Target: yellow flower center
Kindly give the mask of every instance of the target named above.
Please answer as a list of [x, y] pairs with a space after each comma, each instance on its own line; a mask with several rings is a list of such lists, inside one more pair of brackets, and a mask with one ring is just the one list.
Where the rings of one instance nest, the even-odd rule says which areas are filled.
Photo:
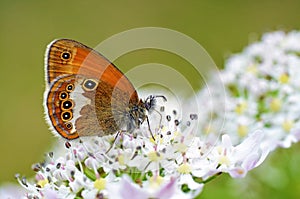
[[230, 164], [230, 161], [228, 157], [224, 155], [221, 155], [219, 159], [219, 163], [222, 164], [226, 165], [227, 166], [231, 165]]
[[37, 184], [41, 187], [43, 188], [45, 185], [49, 183], [47, 179], [42, 179], [44, 180], [39, 180]]
[[106, 186], [106, 180], [103, 178], [98, 178], [100, 179], [96, 179], [94, 183], [94, 187], [99, 190], [104, 190]]
[[294, 126], [294, 122], [290, 120], [286, 120], [282, 123], [282, 127], [286, 132], [290, 132], [290, 131], [293, 127]]
[[279, 77], [279, 81], [281, 84], [285, 84], [289, 82], [289, 78], [288, 74], [285, 73], [283, 74]]
[[275, 112], [279, 111], [281, 109], [282, 103], [280, 99], [275, 98], [275, 99], [272, 100], [270, 104], [270, 109]]
[[251, 65], [247, 68], [247, 72], [254, 74], [257, 74], [257, 70], [258, 72], [256, 65]]
[[180, 165], [177, 169], [178, 172], [184, 174], [189, 174], [191, 172], [191, 168], [189, 164], [188, 163], [184, 163]]
[[248, 133], [248, 127], [245, 125], [238, 125], [238, 127], [237, 131], [239, 136], [241, 137], [245, 137]]
[[118, 161], [120, 165], [124, 165], [124, 155], [118, 155]]
[[150, 181], [150, 186], [155, 189], [161, 187], [159, 186], [163, 183], [164, 179], [163, 177], [159, 176], [152, 176], [151, 178], [150, 176], [149, 183]]
[[155, 162], [161, 160], [163, 158], [160, 153], [159, 153], [155, 151], [151, 151], [153, 152], [149, 152], [148, 155], [147, 155], [150, 160], [151, 161]]
[[[150, 141], [151, 143], [155, 144], [156, 142], [155, 140], [157, 140], [157, 135], [153, 135], [154, 136], [154, 139], [153, 138], [152, 136], [150, 136]], [[154, 139], [156, 139], [154, 140]]]
[[235, 112], [239, 114], [242, 114], [246, 111], [247, 107], [247, 102], [242, 102], [238, 104], [235, 109]]
[[180, 153], [186, 152], [187, 148], [187, 146], [186, 145], [182, 143], [177, 143], [179, 144], [175, 144], [177, 145], [175, 146], [177, 150], [177, 151], [182, 152]]

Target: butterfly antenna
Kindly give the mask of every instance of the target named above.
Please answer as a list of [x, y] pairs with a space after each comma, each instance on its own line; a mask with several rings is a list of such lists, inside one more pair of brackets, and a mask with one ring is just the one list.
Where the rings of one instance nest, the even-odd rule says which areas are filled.
[[147, 97], [145, 101], [150, 100], [150, 101], [156, 98], [162, 98], [166, 103], [167, 99], [164, 95], [151, 95]]
[[156, 95], [152, 97], [155, 98], [162, 98], [166, 103], [167, 99], [164, 95]]

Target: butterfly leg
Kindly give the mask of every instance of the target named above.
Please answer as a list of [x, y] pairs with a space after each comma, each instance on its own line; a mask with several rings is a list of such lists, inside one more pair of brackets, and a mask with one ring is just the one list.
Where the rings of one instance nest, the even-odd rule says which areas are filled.
[[162, 114], [158, 111], [155, 109], [152, 110], [159, 114], [160, 118], [159, 123], [159, 128], [161, 128], [162, 120]]
[[109, 154], [107, 153], [112, 149], [115, 144], [118, 137], [121, 133], [126, 132], [125, 130], [119, 130], [116, 135], [114, 139], [112, 144], [105, 153], [105, 154]]
[[150, 124], [148, 116], [146, 116], [147, 123], [149, 132], [150, 132], [152, 138], [155, 142], [155, 139], [150, 127]]

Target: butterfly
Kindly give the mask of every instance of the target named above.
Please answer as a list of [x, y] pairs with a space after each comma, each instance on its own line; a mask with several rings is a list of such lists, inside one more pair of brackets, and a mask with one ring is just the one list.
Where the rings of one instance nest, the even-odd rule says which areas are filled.
[[46, 117], [48, 122], [54, 133], [59, 135], [68, 140], [72, 140], [84, 136], [101, 136], [110, 135], [121, 131], [125, 131], [131, 133], [140, 126], [146, 119], [148, 123], [148, 128], [153, 139], [154, 138], [149, 124], [148, 114], [155, 108], [156, 98], [160, 97], [166, 100], [165, 96], [159, 95], [151, 95], [144, 100], [140, 99], [137, 92], [132, 84], [124, 74], [112, 63], [102, 55], [96, 51], [76, 41], [68, 39], [58, 39], [50, 43], [47, 48], [45, 56], [45, 70], [46, 88], [44, 96]]

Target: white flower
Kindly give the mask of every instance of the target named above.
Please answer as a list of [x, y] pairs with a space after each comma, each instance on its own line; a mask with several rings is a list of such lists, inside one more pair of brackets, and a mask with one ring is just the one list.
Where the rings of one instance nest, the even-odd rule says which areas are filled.
[[[300, 59], [299, 55], [300, 43], [300, 33], [295, 31], [289, 33], [279, 32], [269, 33], [264, 35], [262, 41], [250, 45], [241, 53], [234, 55], [227, 61], [224, 69], [220, 72], [225, 85], [228, 98], [227, 98], [225, 107], [226, 113], [224, 114], [218, 103], [222, 103], [223, 99], [212, 99], [214, 108], [209, 107], [202, 115], [200, 123], [203, 128], [205, 122], [209, 121], [209, 133], [213, 133], [217, 135], [224, 132], [230, 135], [232, 141], [237, 144], [243, 141], [248, 134], [258, 129], [264, 130], [265, 138], [264, 145], [269, 145], [269, 149], [273, 150], [279, 147], [290, 147], [292, 143], [299, 141], [300, 123], [298, 119], [300, 116], [300, 100], [299, 102], [300, 84], [299, 80], [300, 72]], [[214, 86], [214, 82], [207, 84], [210, 90], [222, 92], [221, 88]], [[221, 132], [214, 129], [220, 129], [220, 117], [224, 117], [225, 121]], [[207, 96], [202, 93], [198, 98], [206, 100]], [[217, 116], [211, 120], [211, 113]]]

